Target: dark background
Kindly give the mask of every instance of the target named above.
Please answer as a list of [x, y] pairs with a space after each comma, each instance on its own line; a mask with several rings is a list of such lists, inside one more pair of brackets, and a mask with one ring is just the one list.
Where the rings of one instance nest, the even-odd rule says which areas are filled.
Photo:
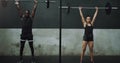
[[[38, 3], [38, 5], [36, 13], [33, 24], [33, 28], [59, 28], [59, 20], [60, 14], [59, 9], [58, 7], [60, 2], [58, 1], [60, 0], [55, 0], [56, 2], [57, 3], [52, 3], [50, 4], [50, 8], [48, 9], [46, 8], [46, 4], [44, 3]], [[0, 28], [20, 28], [21, 26], [21, 21], [19, 17], [18, 12], [14, 4], [14, 1], [8, 1], [7, 3], [7, 7], [6, 7], [1, 4], [0, 5]], [[98, 16], [97, 16], [94, 27], [98, 29], [120, 29], [120, 25], [119, 22], [120, 24], [119, 18], [120, 20], [120, 9], [116, 10], [112, 10], [112, 11], [111, 15], [106, 15], [105, 10], [99, 10]], [[62, 12], [62, 28], [83, 28], [82, 26], [81, 19], [79, 14], [79, 10], [77, 9], [72, 9], [70, 10], [70, 14], [67, 14], [67, 10], [63, 9]], [[66, 3], [70, 3], [72, 7], [73, 6], [94, 6], [92, 7], [99, 6], [97, 7], [102, 6], [104, 7], [108, 1], [109, 2], [110, 2], [112, 6], [117, 6], [118, 8], [120, 4], [120, 0], [62, 0], [62, 5], [66, 5]], [[30, 2], [26, 0], [21, 2], [21, 5], [25, 11], [25, 9], [29, 9], [31, 10], [33, 6], [33, 2], [32, 0], [31, 0], [32, 2]], [[92, 17], [95, 11], [96, 10], [89, 10], [83, 9], [83, 12], [84, 16], [90, 15]], [[45, 1], [43, 0], [39, 0], [40, 2]], [[2, 2], [0, 2], [0, 3], [4, 3]]]
[[[102, 28], [109, 29], [114, 29], [118, 28], [119, 30], [120, 27], [119, 22], [120, 24], [119, 18], [120, 20], [120, 14], [119, 16], [120, 12], [120, 9], [116, 10], [112, 10], [112, 11], [111, 15], [106, 15], [105, 10], [99, 10], [98, 14], [96, 18], [96, 20], [94, 26], [95, 28], [104, 29]], [[69, 2], [71, 5], [72, 6], [81, 6], [85, 7], [83, 6], [87, 7], [92, 6], [93, 7], [97, 6], [100, 7], [98, 6], [104, 7], [108, 1], [109, 2], [110, 2], [112, 6], [117, 6], [118, 8], [120, 4], [120, 0], [63, 0], [63, 5], [66, 5], [65, 2]], [[71, 9], [70, 14], [67, 15], [65, 12], [67, 11], [63, 10], [62, 16], [63, 18], [63, 22], [62, 20], [63, 24], [63, 27], [66, 28], [82, 28], [82, 24], [80, 15], [79, 14], [79, 10], [77, 9]], [[92, 17], [94, 14], [95, 10], [89, 10], [83, 9], [84, 18], [85, 17], [88, 15], [90, 15]]]

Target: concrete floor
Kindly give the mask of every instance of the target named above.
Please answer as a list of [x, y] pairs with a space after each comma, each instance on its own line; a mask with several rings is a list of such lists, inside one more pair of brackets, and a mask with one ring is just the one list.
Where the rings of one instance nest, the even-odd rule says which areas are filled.
[[[95, 56], [94, 59], [95, 63], [120, 63], [120, 56]], [[36, 63], [59, 63], [59, 57], [57, 56], [38, 56], [40, 57], [35, 57]], [[19, 57], [17, 56], [0, 56], [0, 63], [17, 63], [17, 62], [19, 59]], [[80, 60], [79, 56], [63, 56], [62, 59], [62, 61], [60, 62], [65, 63], [79, 63], [80, 62], [79, 58]], [[27, 56], [25, 56], [24, 59], [24, 63], [30, 63], [30, 61], [31, 57]], [[84, 63], [91, 63], [89, 61], [89, 57], [87, 56], [85, 56], [83, 62]]]
[[[94, 63], [120, 63], [120, 56], [94, 56]], [[66, 56], [62, 57], [62, 63], [80, 63], [80, 57], [78, 56]], [[86, 56], [83, 58], [83, 63], [90, 63], [90, 57]]]

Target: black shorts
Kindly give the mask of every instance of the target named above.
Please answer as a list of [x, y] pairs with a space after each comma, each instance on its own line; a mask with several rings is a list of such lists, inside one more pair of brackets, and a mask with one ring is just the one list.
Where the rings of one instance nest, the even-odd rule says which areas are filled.
[[28, 35], [21, 34], [21, 35], [20, 39], [23, 40], [33, 40], [33, 35], [31, 34], [26, 34]]
[[95, 41], [93, 39], [93, 35], [92, 34], [90, 35], [84, 35], [83, 38], [84, 41]]

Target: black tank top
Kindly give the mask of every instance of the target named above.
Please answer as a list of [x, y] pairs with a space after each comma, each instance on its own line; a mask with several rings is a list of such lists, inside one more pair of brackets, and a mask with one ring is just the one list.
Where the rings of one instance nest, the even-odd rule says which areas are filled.
[[32, 25], [33, 21], [31, 17], [22, 17], [22, 34], [27, 35], [28, 34], [32, 34]]
[[84, 27], [85, 30], [84, 35], [89, 36], [89, 35], [93, 35], [93, 26], [91, 25], [92, 26], [88, 26], [86, 23], [86, 27]]

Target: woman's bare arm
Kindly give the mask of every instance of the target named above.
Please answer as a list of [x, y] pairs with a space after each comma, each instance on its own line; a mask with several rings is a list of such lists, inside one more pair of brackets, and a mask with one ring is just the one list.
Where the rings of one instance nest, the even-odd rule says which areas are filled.
[[92, 20], [91, 23], [93, 25], [95, 21], [96, 17], [98, 13], [98, 7], [95, 7], [96, 11], [95, 12]]
[[83, 26], [85, 22], [85, 19], [82, 12], [82, 7], [79, 7], [80, 17], [81, 15]]

